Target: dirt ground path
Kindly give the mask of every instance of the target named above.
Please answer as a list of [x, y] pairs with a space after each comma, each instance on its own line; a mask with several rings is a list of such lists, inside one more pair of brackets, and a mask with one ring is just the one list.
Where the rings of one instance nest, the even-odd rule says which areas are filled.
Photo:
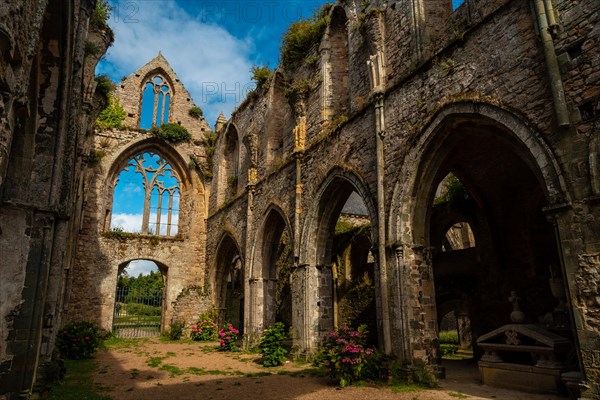
[[440, 389], [405, 392], [394, 392], [388, 387], [354, 387], [339, 389], [324, 378], [311, 374], [311, 366], [288, 361], [283, 367], [265, 368], [257, 363], [258, 355], [239, 352], [227, 353], [216, 351], [216, 343], [162, 343], [157, 339], [146, 339], [115, 346], [100, 352], [97, 358], [98, 365], [93, 382], [114, 400], [248, 400], [293, 399], [314, 400], [318, 399], [413, 400], [440, 400], [466, 398], [474, 400], [485, 399], [529, 400], [556, 400], [565, 398], [546, 395], [534, 395], [493, 388], [479, 384], [470, 369], [450, 368], [446, 380], [440, 380]]

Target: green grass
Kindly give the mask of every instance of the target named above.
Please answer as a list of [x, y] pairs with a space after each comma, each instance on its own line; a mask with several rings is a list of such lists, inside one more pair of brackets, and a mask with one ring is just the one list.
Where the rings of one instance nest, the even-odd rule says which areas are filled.
[[164, 364], [166, 365], [162, 365], [159, 369], [160, 370], [168, 372], [170, 377], [173, 377], [185, 374], [185, 370], [183, 370], [176, 366], [171, 364]]
[[396, 385], [392, 385], [391, 388], [392, 392], [396, 393], [415, 392], [422, 391], [426, 389], [422, 386], [415, 384], [398, 384]]
[[65, 360], [66, 374], [62, 381], [54, 384], [51, 388], [49, 398], [51, 400], [112, 400], [109, 396], [102, 394], [102, 388], [94, 384], [92, 377], [93, 373], [97, 367], [95, 361], [90, 359], [84, 360]]
[[145, 344], [150, 339], [146, 338], [137, 338], [131, 339], [112, 336], [107, 339], [103, 341], [103, 347], [108, 349], [135, 348], [139, 347]]
[[162, 357], [158, 356], [160, 357], [149, 357], [146, 363], [149, 367], [153, 367], [154, 368], [158, 367], [165, 358], [168, 358], [166, 357]]

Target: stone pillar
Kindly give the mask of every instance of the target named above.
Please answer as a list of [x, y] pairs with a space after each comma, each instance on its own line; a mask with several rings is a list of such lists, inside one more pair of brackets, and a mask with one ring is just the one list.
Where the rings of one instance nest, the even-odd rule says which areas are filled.
[[309, 329], [307, 321], [308, 308], [309, 308], [307, 296], [308, 278], [308, 270], [309, 266], [305, 264], [300, 264], [293, 267], [291, 273], [292, 314], [293, 340], [293, 346], [298, 355], [302, 355], [308, 347]]
[[561, 264], [562, 280], [566, 282], [565, 291], [572, 326], [575, 331], [574, 337], [581, 374], [572, 380], [569, 385], [578, 387], [581, 392], [580, 399], [589, 399], [600, 398], [600, 319], [598, 311], [600, 307], [600, 301], [598, 297], [600, 290], [600, 250], [592, 232], [597, 229], [597, 225], [591, 217], [593, 204], [577, 203], [572, 208], [559, 206], [546, 208], [548, 219], [554, 226]]
[[381, 311], [383, 339], [383, 347], [386, 354], [391, 354], [392, 349], [390, 327], [388, 285], [386, 256], [385, 249], [385, 200], [384, 196], [385, 190], [385, 176], [384, 139], [386, 134], [384, 98], [385, 80], [384, 56], [382, 51], [378, 51], [375, 55], [372, 55], [367, 63], [369, 67], [372, 95], [375, 101], [375, 131], [377, 155], [377, 178], [378, 234], [378, 241], [379, 291], [381, 294]]
[[311, 266], [304, 263], [295, 267], [292, 272], [292, 313], [294, 346], [300, 355], [307, 355], [314, 354], [318, 349], [324, 336], [333, 329], [333, 287], [331, 266]]
[[396, 349], [395, 353], [398, 354], [401, 362], [408, 363], [411, 361], [411, 356], [412, 352], [410, 343], [409, 320], [411, 314], [410, 301], [410, 295], [407, 284], [408, 277], [407, 266], [405, 259], [405, 250], [403, 244], [399, 244], [394, 248], [395, 264], [395, 271], [393, 283], [395, 290], [394, 297], [395, 301], [393, 306], [396, 311], [394, 317], [395, 324], [393, 338], [393, 345]]

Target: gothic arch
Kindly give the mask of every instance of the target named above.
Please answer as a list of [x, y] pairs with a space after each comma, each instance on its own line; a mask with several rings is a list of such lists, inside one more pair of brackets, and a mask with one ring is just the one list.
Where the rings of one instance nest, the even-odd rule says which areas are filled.
[[[435, 363], [437, 349], [436, 340], [438, 315], [435, 304], [445, 301], [444, 293], [461, 281], [472, 307], [474, 337], [495, 329], [502, 318], [502, 304], [510, 290], [521, 290], [532, 317], [545, 314], [552, 295], [545, 276], [553, 274], [551, 265], [560, 265], [560, 253], [553, 228], [545, 218], [543, 207], [561, 207], [569, 204], [569, 197], [558, 163], [551, 150], [540, 135], [517, 116], [498, 107], [482, 103], [466, 102], [446, 105], [428, 122], [403, 161], [391, 201], [388, 238], [397, 246], [395, 291], [409, 295], [400, 300], [409, 320], [421, 320], [425, 323], [420, 329], [406, 324], [401, 334], [419, 342], [428, 350], [426, 355], [413, 355], [428, 363]], [[476, 247], [476, 268], [465, 270], [453, 269], [431, 245], [433, 201], [437, 185], [449, 172], [456, 172], [474, 199], [470, 206], [475, 219], [474, 231], [479, 230]], [[416, 282], [411, 276], [416, 270], [423, 271], [423, 277]], [[403, 346], [411, 352], [412, 342]], [[525, 293], [528, 286], [535, 289]], [[536, 290], [537, 296], [528, 295]]]
[[343, 7], [339, 6], [333, 6], [330, 12], [330, 22], [327, 28], [321, 45], [322, 59], [322, 96], [323, 115], [328, 117], [330, 122], [337, 118], [347, 114], [350, 110], [350, 98], [349, 75], [350, 62], [349, 61], [349, 47], [348, 18]]
[[[392, 195], [387, 236], [395, 243], [422, 244], [426, 233], [415, 226], [425, 226], [423, 211], [418, 214], [420, 223], [415, 219], [409, 221], [401, 219], [403, 215], [413, 215], [423, 197], [423, 193], [419, 193], [419, 187], [430, 187], [435, 179], [436, 160], [425, 158], [431, 154], [437, 154], [442, 143], [440, 139], [450, 134], [449, 130], [444, 132], [445, 124], [455, 118], [477, 118], [498, 126], [515, 145], [515, 150], [542, 184], [549, 205], [561, 205], [570, 203], [568, 191], [558, 162], [552, 151], [539, 133], [513, 113], [495, 106], [484, 103], [465, 102], [450, 104], [441, 109], [426, 125], [423, 132], [404, 160]], [[426, 195], [431, 198], [431, 192]]]
[[327, 244], [327, 236], [333, 229], [348, 196], [354, 191], [359, 194], [367, 208], [371, 226], [371, 243], [377, 243], [378, 222], [377, 217], [377, 208], [373, 198], [372, 192], [367, 185], [356, 173], [340, 167], [336, 167], [327, 175], [316, 194], [316, 200], [308, 211], [302, 234], [302, 240], [300, 246], [300, 263], [314, 265], [322, 265], [331, 254], [331, 243]]
[[230, 122], [227, 127], [220, 143], [220, 154], [218, 158], [218, 168], [217, 205], [222, 204], [226, 199], [235, 195], [239, 186], [239, 180], [241, 173], [241, 147], [242, 139], [238, 129], [234, 123]]
[[[250, 278], [264, 277], [266, 271], [262, 268], [255, 268], [255, 266], [262, 265], [264, 261], [263, 258], [263, 252], [265, 244], [266, 235], [272, 231], [282, 231], [276, 236], [280, 236], [283, 231], [287, 231], [291, 238], [293, 231], [286, 214], [281, 207], [273, 203], [268, 207], [263, 215], [259, 230], [256, 231], [254, 238], [254, 244], [252, 248], [252, 262], [249, 274], [250, 274]], [[276, 226], [269, 224], [275, 220]]]
[[110, 228], [110, 224], [112, 217], [112, 212], [114, 193], [119, 175], [134, 157], [147, 153], [155, 154], [168, 162], [179, 182], [179, 218], [177, 235], [182, 236], [187, 235], [187, 222], [191, 217], [194, 199], [192, 198], [193, 186], [198, 185], [197, 191], [201, 194], [205, 193], [202, 183], [191, 176], [184, 160], [180, 153], [173, 147], [161, 140], [150, 138], [129, 145], [115, 156], [108, 170], [105, 181], [107, 185], [105, 192], [105, 199], [103, 208], [105, 209], [102, 223], [99, 226], [100, 230], [106, 231]]
[[[213, 289], [213, 302], [220, 311], [220, 316], [221, 322], [227, 321], [232, 323], [242, 331], [244, 323], [243, 308], [244, 310], [244, 292], [246, 283], [243, 255], [241, 248], [233, 233], [229, 231], [225, 231], [222, 235], [216, 248], [214, 267], [212, 270], [211, 285]], [[232, 296], [233, 288], [236, 292]]]
[[262, 145], [267, 168], [277, 164], [283, 157], [287, 149], [292, 148], [292, 127], [287, 125], [293, 120], [291, 108], [285, 96], [285, 80], [283, 74], [277, 69], [271, 81], [269, 96], [269, 105], [265, 117], [265, 134], [264, 141]]
[[[139, 91], [140, 97], [138, 110], [139, 120], [137, 125], [141, 127], [149, 129], [151, 127], [169, 123], [173, 101], [176, 91], [172, 77], [161, 67], [157, 67], [147, 73], [140, 82]], [[145, 101], [149, 101], [151, 91], [155, 94], [152, 96], [153, 104], [145, 104]], [[150, 125], [144, 125], [143, 117], [149, 118]]]
[[[254, 331], [260, 331], [278, 321], [278, 317], [284, 316], [278, 322], [291, 323], [291, 299], [289, 290], [289, 276], [287, 280], [287, 290], [285, 280], [280, 282], [282, 270], [277, 269], [277, 261], [284, 252], [282, 247], [282, 237], [287, 236], [289, 249], [293, 247], [292, 238], [292, 230], [285, 213], [278, 205], [271, 204], [264, 213], [258, 229], [254, 236], [249, 272], [249, 287], [251, 299], [249, 324]], [[291, 272], [283, 269], [283, 274]], [[279, 312], [286, 309], [286, 312]]]

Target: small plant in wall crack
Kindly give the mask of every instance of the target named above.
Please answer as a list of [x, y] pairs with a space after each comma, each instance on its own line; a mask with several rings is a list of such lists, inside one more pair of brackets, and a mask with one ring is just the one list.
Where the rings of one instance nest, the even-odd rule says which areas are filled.
[[198, 119], [203, 116], [203, 112], [201, 108], [197, 106], [194, 106], [189, 109], [188, 114], [192, 117]]

